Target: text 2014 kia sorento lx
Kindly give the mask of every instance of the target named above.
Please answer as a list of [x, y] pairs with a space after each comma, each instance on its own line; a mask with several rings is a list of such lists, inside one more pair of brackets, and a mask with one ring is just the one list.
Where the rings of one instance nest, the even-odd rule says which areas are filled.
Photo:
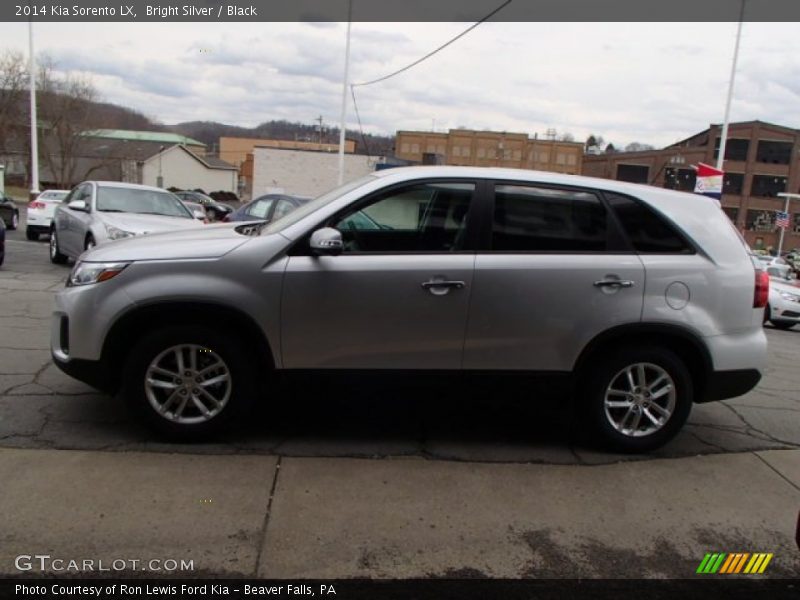
[[766, 339], [761, 324], [768, 291], [767, 274], [755, 270], [745, 246], [718, 204], [705, 197], [613, 181], [520, 170], [444, 167], [387, 169], [340, 187], [268, 225], [222, 226], [132, 238], [98, 247], [82, 255], [57, 299], [52, 328], [52, 353], [57, 365], [70, 375], [111, 393], [120, 389], [158, 429], [182, 438], [204, 436], [225, 424], [273, 388], [262, 383], [277, 374], [302, 371], [532, 374], [567, 377], [573, 382], [575, 413], [605, 445], [624, 451], [647, 451], [671, 439], [687, 419], [692, 403], [735, 397], [755, 387], [766, 360]]

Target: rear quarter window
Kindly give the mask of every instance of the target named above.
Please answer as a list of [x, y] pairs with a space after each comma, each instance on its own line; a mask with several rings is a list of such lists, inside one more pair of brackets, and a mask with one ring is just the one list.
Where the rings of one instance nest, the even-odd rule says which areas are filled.
[[682, 234], [663, 217], [642, 202], [628, 196], [614, 193], [604, 192], [605, 196], [631, 245], [636, 252], [656, 254], [693, 254], [694, 250]]

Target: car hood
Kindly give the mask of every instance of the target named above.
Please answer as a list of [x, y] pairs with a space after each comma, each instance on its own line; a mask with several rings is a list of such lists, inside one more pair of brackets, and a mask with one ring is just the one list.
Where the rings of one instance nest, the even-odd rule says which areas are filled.
[[157, 215], [130, 213], [99, 213], [99, 219], [106, 224], [138, 235], [198, 227], [198, 224], [195, 219]]
[[165, 260], [188, 259], [217, 258], [231, 251], [252, 238], [236, 232], [235, 228], [241, 225], [204, 225], [196, 220], [190, 220], [200, 226], [186, 230], [166, 232], [128, 238], [100, 245], [81, 256], [80, 260], [106, 262], [148, 260]]
[[775, 278], [770, 278], [770, 289], [774, 289], [776, 291], [784, 291], [795, 294], [800, 294], [800, 284], [796, 281], [791, 281], [783, 280]]

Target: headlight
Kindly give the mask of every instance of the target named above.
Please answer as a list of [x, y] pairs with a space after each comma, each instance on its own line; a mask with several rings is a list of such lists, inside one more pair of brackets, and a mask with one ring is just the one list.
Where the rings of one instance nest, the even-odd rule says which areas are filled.
[[110, 225], [106, 225], [106, 229], [108, 236], [110, 240], [116, 240], [125, 238], [135, 236], [135, 233], [119, 229]]
[[780, 293], [779, 293], [782, 298], [788, 301], [796, 302], [800, 302], [800, 295], [790, 293], [781, 291]]
[[124, 270], [131, 263], [122, 262], [110, 263], [88, 262], [77, 262], [70, 274], [67, 282], [67, 286], [77, 286], [97, 283], [108, 280], [114, 277]]

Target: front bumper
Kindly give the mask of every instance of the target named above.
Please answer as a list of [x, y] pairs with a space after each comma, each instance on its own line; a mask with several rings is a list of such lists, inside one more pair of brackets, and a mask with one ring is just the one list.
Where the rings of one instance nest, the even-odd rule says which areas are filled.
[[770, 320], [782, 322], [800, 323], [800, 303], [785, 299], [779, 296], [770, 299]]
[[81, 359], [72, 359], [66, 360], [63, 355], [55, 351], [51, 352], [54, 364], [63, 372], [71, 377], [80, 381], [96, 389], [113, 395], [119, 388], [119, 380], [111, 375], [112, 371], [101, 361], [97, 361]]

